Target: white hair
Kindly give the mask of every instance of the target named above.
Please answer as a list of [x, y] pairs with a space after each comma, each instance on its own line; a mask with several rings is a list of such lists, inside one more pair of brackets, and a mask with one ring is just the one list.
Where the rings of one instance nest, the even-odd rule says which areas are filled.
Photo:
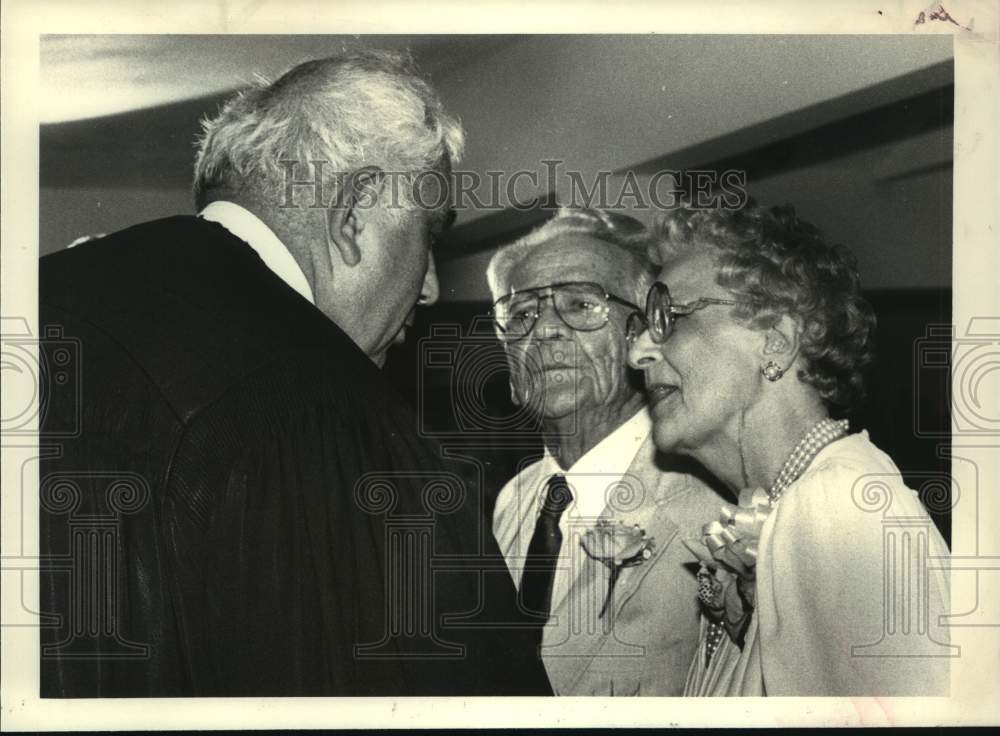
[[608, 244], [608, 248], [615, 248], [630, 260], [634, 276], [628, 296], [638, 305], [643, 305], [648, 290], [654, 280], [657, 269], [648, 256], [649, 248], [652, 243], [652, 233], [638, 220], [628, 215], [596, 209], [561, 208], [552, 218], [522, 238], [500, 248], [492, 257], [487, 268], [487, 280], [494, 300], [510, 291], [509, 277], [511, 270], [531, 253], [549, 244], [558, 237], [567, 234], [587, 235]]
[[[411, 174], [447, 169], [460, 160], [464, 146], [464, 133], [458, 120], [446, 113], [436, 92], [418, 74], [410, 54], [391, 51], [367, 51], [300, 63], [271, 84], [264, 79], [230, 99], [216, 116], [203, 121], [194, 174], [194, 195], [199, 208], [211, 200], [212, 189], [224, 192], [254, 191], [260, 196], [283, 196], [289, 173], [297, 180], [308, 179], [315, 168], [306, 162], [322, 161], [323, 204], [330, 203], [345, 175], [371, 165], [387, 172]], [[300, 162], [291, 173], [287, 161]], [[402, 187], [404, 199], [409, 193]]]

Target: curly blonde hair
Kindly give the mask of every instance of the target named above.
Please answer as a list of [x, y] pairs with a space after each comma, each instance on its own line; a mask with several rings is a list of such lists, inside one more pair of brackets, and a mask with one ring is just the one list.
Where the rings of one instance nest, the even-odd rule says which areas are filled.
[[717, 283], [735, 295], [741, 304], [734, 308], [734, 317], [755, 329], [769, 329], [786, 313], [801, 320], [800, 351], [806, 366], [798, 372], [799, 379], [815, 388], [830, 410], [850, 411], [860, 405], [865, 395], [864, 369], [873, 361], [876, 318], [869, 302], [862, 296], [855, 255], [845, 246], [828, 244], [815, 226], [797, 217], [791, 204], [767, 209], [750, 200], [743, 209], [697, 209], [685, 204], [663, 215], [656, 224], [657, 240], [649, 255], [659, 266], [695, 248], [713, 248], [718, 269]]

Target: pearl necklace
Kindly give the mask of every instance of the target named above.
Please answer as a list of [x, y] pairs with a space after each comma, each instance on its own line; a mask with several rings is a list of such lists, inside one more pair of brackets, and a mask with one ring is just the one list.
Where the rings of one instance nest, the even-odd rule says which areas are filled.
[[800, 441], [785, 462], [774, 483], [767, 492], [772, 506], [776, 504], [785, 490], [796, 481], [820, 451], [827, 445], [847, 434], [848, 420], [834, 420], [830, 418], [825, 418], [812, 427]]
[[[847, 434], [848, 420], [834, 420], [830, 418], [824, 418], [810, 429], [803, 437], [786, 460], [774, 483], [768, 491], [771, 507], [775, 506], [785, 490], [794, 483], [824, 447]], [[723, 641], [725, 630], [721, 623], [710, 620], [706, 634], [706, 662], [710, 660]]]

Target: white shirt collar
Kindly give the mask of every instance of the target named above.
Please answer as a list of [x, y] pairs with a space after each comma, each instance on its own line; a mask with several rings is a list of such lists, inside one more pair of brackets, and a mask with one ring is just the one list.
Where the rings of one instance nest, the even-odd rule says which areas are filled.
[[265, 265], [288, 285], [311, 303], [316, 304], [312, 290], [304, 274], [295, 259], [273, 231], [255, 215], [238, 204], [221, 200], [210, 203], [198, 215], [204, 219], [218, 223], [236, 237], [246, 242], [261, 258]]
[[[561, 473], [566, 477], [574, 496], [573, 504], [566, 512], [576, 517], [599, 517], [607, 504], [607, 495], [609, 488], [618, 483], [631, 465], [640, 448], [652, 431], [652, 421], [647, 408], [642, 409], [613, 431], [594, 447], [577, 460], [568, 470], [563, 471], [553, 456], [546, 450], [542, 462], [546, 479], [553, 474]], [[543, 482], [539, 491], [539, 507], [545, 495], [547, 483]]]

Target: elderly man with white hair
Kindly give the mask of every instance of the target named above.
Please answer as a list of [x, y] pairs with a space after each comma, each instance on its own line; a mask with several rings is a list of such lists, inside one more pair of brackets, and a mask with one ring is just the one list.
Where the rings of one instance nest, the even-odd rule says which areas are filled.
[[721, 498], [677, 459], [656, 456], [645, 398], [627, 364], [626, 321], [653, 282], [653, 270], [646, 254], [652, 240], [647, 230], [634, 218], [606, 211], [565, 209], [526, 237], [499, 250], [489, 264], [487, 278], [494, 297], [495, 328], [508, 356], [513, 401], [539, 417], [546, 445], [542, 459], [522, 469], [498, 494], [493, 529], [519, 593], [523, 609], [539, 623], [541, 654], [554, 690], [561, 695], [680, 695], [697, 641], [699, 617], [695, 576], [684, 566], [697, 560], [680, 540], [699, 538], [704, 519], [717, 512]]
[[[48, 697], [543, 694], [551, 692], [497, 549], [483, 525], [477, 498], [441, 460], [439, 449], [418, 436], [415, 416], [380, 373], [389, 346], [402, 340], [417, 306], [435, 302], [438, 292], [431, 246], [451, 217], [446, 198], [404, 185], [410, 179], [439, 186], [462, 152], [463, 131], [405, 55], [369, 52], [306, 62], [233, 98], [204, 125], [193, 188], [200, 213], [139, 224], [42, 259], [40, 269], [42, 330], [78, 347], [79, 390], [47, 390], [41, 438], [60, 445], [41, 465], [41, 554], [59, 566], [41, 570], [41, 609], [58, 623], [42, 630], [41, 694]], [[432, 566], [447, 557], [448, 571]]]

